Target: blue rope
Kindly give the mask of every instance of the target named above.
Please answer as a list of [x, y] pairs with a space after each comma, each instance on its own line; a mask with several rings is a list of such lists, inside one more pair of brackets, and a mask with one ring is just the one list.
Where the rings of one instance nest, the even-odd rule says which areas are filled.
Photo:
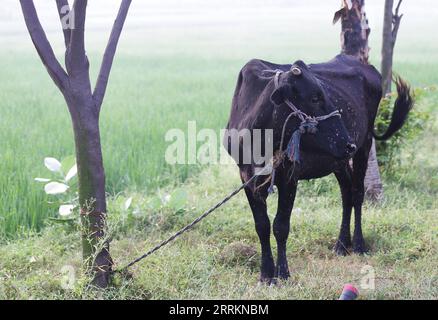
[[296, 163], [300, 164], [300, 142], [302, 134], [301, 129], [297, 129], [293, 134], [288, 144], [286, 149], [286, 153], [290, 161]]
[[[317, 128], [318, 122], [311, 119], [305, 119], [301, 124], [298, 129], [294, 131], [288, 143], [285, 153], [291, 162], [295, 163], [300, 164], [301, 159], [300, 158], [300, 144], [302, 135], [306, 133], [315, 134], [318, 130]], [[275, 176], [276, 170], [277, 169], [273, 168], [271, 178], [271, 183], [267, 193], [271, 194], [275, 193], [274, 182], [275, 184]]]
[[288, 144], [286, 149], [286, 153], [290, 161], [294, 163], [300, 164], [300, 146], [301, 138], [303, 134], [308, 133], [314, 134], [317, 130], [317, 122], [313, 121], [306, 120], [301, 123], [300, 127], [293, 133], [291, 138]]

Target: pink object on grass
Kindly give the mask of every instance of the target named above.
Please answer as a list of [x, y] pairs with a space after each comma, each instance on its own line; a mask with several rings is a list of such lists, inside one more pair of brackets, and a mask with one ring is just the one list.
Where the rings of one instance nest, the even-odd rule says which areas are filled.
[[341, 295], [339, 299], [340, 300], [354, 300], [358, 297], [359, 293], [358, 289], [351, 284], [345, 284]]

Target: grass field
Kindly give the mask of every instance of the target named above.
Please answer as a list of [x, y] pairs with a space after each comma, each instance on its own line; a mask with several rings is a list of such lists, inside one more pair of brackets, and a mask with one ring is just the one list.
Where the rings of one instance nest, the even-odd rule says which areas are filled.
[[[45, 228], [42, 234], [11, 242], [0, 247], [0, 278], [0, 298], [27, 299], [87, 299], [91, 298], [120, 299], [337, 299], [344, 283], [350, 282], [359, 287], [362, 299], [434, 299], [438, 298], [437, 221], [437, 200], [433, 191], [437, 186], [436, 160], [420, 170], [417, 165], [425, 160], [418, 156], [405, 166], [401, 178], [405, 183], [386, 182], [386, 199], [381, 205], [365, 205], [364, 224], [365, 238], [370, 249], [370, 255], [339, 257], [331, 251], [337, 236], [341, 213], [336, 179], [328, 178], [301, 185], [292, 219], [292, 225], [288, 246], [288, 259], [292, 274], [292, 278], [273, 287], [258, 285], [259, 261], [259, 246], [252, 219], [244, 195], [240, 195], [224, 208], [210, 217], [198, 227], [175, 242], [131, 269], [132, 279], [117, 278], [111, 290], [101, 293], [87, 291], [85, 285], [87, 280], [81, 273], [80, 233], [73, 227], [54, 225]], [[133, 207], [127, 212], [121, 209], [123, 203], [116, 199], [111, 202], [110, 234], [113, 238], [111, 248], [117, 266], [122, 266], [189, 222], [239, 183], [238, 175], [232, 167], [221, 168], [213, 167], [204, 171], [195, 178], [191, 178], [178, 188], [190, 192], [183, 210], [176, 210], [167, 204], [158, 209], [152, 209], [153, 198], [134, 193]], [[362, 289], [362, 280], [371, 269], [375, 276], [374, 289]], [[275, 215], [275, 196], [269, 199], [271, 220]], [[173, 188], [161, 189], [161, 196], [174, 192]], [[73, 287], [67, 286], [75, 279]], [[431, 147], [422, 145], [420, 150]]]
[[[183, 8], [170, 1], [171, 9], [156, 3], [136, 7], [126, 28], [112, 74], [101, 117], [102, 140], [109, 196], [113, 255], [119, 264], [128, 260], [183, 225], [238, 184], [235, 167], [168, 166], [164, 161], [164, 133], [171, 128], [186, 129], [188, 120], [196, 120], [198, 128], [224, 128], [238, 71], [247, 60], [255, 57], [286, 63], [300, 58], [310, 63], [328, 60], [338, 53], [339, 27], [331, 27], [332, 4], [317, 2], [317, 9], [304, 6], [297, 1], [286, 4], [282, 0], [263, 10], [259, 0], [250, 8], [245, 0], [234, 7], [228, 2], [197, 6], [197, 1], [191, 1]], [[376, 269], [376, 290], [365, 291], [364, 298], [437, 298], [437, 190], [437, 112], [438, 92], [430, 92], [416, 107], [431, 113], [431, 120], [423, 134], [403, 147], [403, 161], [396, 174], [385, 174], [386, 199], [382, 205], [366, 205], [364, 221], [364, 234], [372, 248], [370, 256], [338, 258], [331, 251], [340, 223], [339, 191], [332, 178], [303, 184], [298, 197], [289, 244], [289, 258], [293, 276], [291, 281], [274, 288], [257, 287], [258, 245], [250, 212], [243, 195], [178, 242], [149, 259], [135, 269], [133, 281], [120, 280], [105, 298], [335, 298], [344, 282], [360, 280], [362, 267], [370, 265]], [[63, 289], [61, 271], [63, 266], [72, 265], [81, 281], [79, 235], [73, 227], [51, 224], [46, 217], [56, 216], [56, 208], [49, 206], [41, 184], [34, 183], [33, 178], [44, 175], [43, 159], [47, 156], [62, 158], [74, 154], [71, 125], [67, 110], [61, 97], [47, 75], [23, 30], [22, 24], [15, 23], [13, 32], [1, 31], [0, 71], [0, 242], [0, 298], [87, 298], [87, 294], [79, 280], [71, 291]], [[416, 87], [438, 85], [438, 43], [430, 40], [438, 19], [421, 20], [421, 5], [407, 5], [396, 50], [395, 70]], [[172, 193], [183, 188], [190, 195], [182, 210], [150, 205], [158, 194]], [[369, 17], [377, 16], [372, 24], [372, 62], [379, 62], [381, 4], [370, 0]], [[104, 43], [99, 23], [88, 35], [90, 61], [95, 75]], [[49, 27], [49, 34], [61, 58], [60, 34], [56, 28]], [[121, 197], [134, 196], [132, 212], [123, 212], [120, 208]], [[428, 13], [438, 16], [434, 3], [423, 0], [424, 4], [433, 4]]]

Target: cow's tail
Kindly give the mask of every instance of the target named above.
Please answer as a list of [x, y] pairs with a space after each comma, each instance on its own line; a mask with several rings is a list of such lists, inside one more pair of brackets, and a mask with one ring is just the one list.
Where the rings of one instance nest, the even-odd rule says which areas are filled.
[[414, 100], [412, 96], [411, 91], [409, 84], [405, 81], [399, 76], [396, 76], [393, 81], [396, 84], [398, 96], [395, 102], [393, 111], [391, 121], [386, 131], [383, 135], [377, 135], [374, 131], [373, 134], [375, 139], [380, 141], [389, 139], [391, 137], [402, 127], [406, 120], [410, 111], [414, 104]]

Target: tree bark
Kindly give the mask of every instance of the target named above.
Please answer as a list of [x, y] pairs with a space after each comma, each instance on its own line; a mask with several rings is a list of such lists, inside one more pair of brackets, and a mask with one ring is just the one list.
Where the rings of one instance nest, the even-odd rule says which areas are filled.
[[382, 79], [382, 84], [383, 94], [385, 95], [391, 91], [392, 73], [393, 56], [392, 33], [393, 6], [394, 0], [385, 0], [384, 16], [383, 27], [382, 55], [381, 69]]
[[403, 15], [399, 15], [399, 10], [402, 0], [399, 0], [398, 4], [395, 11], [393, 14], [394, 0], [385, 0], [384, 19], [383, 25], [382, 50], [382, 59], [381, 66], [382, 82], [382, 86], [383, 94], [385, 95], [391, 92], [392, 76], [393, 55], [398, 32], [399, 27], [401, 19]]
[[372, 201], [380, 201], [383, 196], [383, 185], [381, 179], [378, 162], [376, 150], [376, 144], [374, 138], [373, 141], [368, 160], [368, 165], [366, 174], [364, 182], [365, 186], [365, 192], [366, 198]]
[[86, 126], [82, 127], [75, 126], [75, 136], [76, 154], [78, 170], [79, 192], [79, 201], [81, 209], [81, 220], [83, 227], [82, 238], [84, 263], [86, 263], [87, 269], [94, 272], [94, 277], [93, 284], [99, 287], [106, 287], [109, 280], [109, 271], [111, 271], [112, 261], [109, 251], [109, 241], [105, 239], [106, 217], [105, 182], [105, 177], [101, 151], [100, 138], [98, 119], [91, 117]]
[[72, 114], [76, 154], [76, 161], [78, 170], [79, 199], [82, 228], [82, 239], [83, 257], [86, 269], [93, 277], [92, 284], [101, 288], [105, 288], [108, 284], [113, 262], [110, 255], [109, 246], [109, 241], [105, 238], [106, 224], [106, 215], [107, 211], [105, 189], [105, 176], [100, 138], [99, 121], [99, 115], [95, 110], [95, 105], [91, 94], [85, 94], [80, 90], [75, 90], [76, 83], [72, 82], [72, 90], [78, 93], [73, 97], [68, 99], [69, 108], [73, 110]]
[[364, 63], [368, 63], [369, 53], [368, 39], [370, 31], [364, 7], [366, 1], [362, 0], [351, 0], [351, 7], [348, 2], [344, 0], [344, 7], [336, 13], [334, 22], [341, 18], [342, 29], [341, 34], [341, 43], [342, 53], [356, 57]]

